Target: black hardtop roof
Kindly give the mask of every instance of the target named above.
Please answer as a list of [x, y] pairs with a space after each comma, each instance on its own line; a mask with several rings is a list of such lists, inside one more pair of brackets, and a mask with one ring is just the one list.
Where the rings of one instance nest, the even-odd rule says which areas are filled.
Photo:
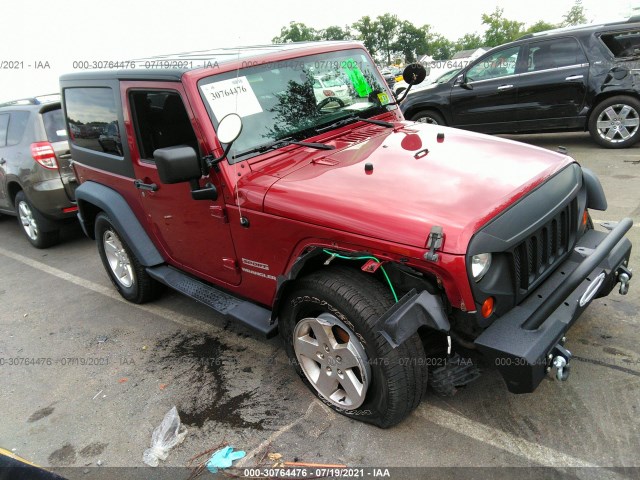
[[[140, 58], [129, 60], [137, 65], [135, 69], [119, 69], [88, 71], [83, 71], [65, 74], [60, 77], [60, 81], [87, 80], [103, 80], [107, 79], [134, 80], [180, 81], [183, 74], [187, 71], [214, 66], [250, 58], [258, 58], [275, 54], [285, 51], [292, 51], [301, 50], [320, 45], [328, 47], [350, 45], [363, 45], [359, 41], [324, 41], [322, 42], [299, 42], [214, 49], [178, 53]], [[121, 62], [124, 66], [128, 62]]]

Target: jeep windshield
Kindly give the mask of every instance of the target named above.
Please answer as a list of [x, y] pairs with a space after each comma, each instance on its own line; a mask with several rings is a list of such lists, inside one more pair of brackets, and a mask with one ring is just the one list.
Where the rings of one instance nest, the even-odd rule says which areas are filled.
[[306, 56], [275, 62], [247, 61], [248, 66], [235, 71], [211, 76], [199, 81], [200, 93], [215, 129], [223, 117], [230, 113], [236, 113], [242, 117], [243, 125], [242, 132], [231, 148], [227, 158], [232, 163], [248, 158], [268, 149], [260, 148], [278, 143], [282, 139], [302, 140], [325, 131], [329, 125], [339, 125], [338, 120], [356, 117], [367, 118], [397, 107], [391, 104], [386, 83], [366, 53], [361, 48]]

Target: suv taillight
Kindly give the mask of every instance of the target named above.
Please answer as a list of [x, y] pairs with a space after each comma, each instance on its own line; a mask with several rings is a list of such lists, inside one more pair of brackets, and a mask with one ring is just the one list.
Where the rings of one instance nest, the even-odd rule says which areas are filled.
[[56, 170], [58, 166], [54, 150], [50, 142], [37, 142], [31, 144], [31, 152], [33, 159], [43, 167], [47, 169]]

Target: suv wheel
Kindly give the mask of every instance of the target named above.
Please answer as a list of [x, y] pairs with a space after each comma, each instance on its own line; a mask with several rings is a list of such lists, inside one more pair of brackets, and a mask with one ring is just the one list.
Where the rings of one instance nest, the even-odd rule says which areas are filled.
[[42, 249], [47, 248], [59, 242], [59, 230], [43, 230], [44, 221], [42, 220], [41, 215], [32, 205], [27, 198], [23, 191], [17, 193], [15, 200], [15, 205], [18, 222], [30, 243], [35, 247]]
[[413, 115], [411, 119], [412, 120], [417, 122], [430, 124], [435, 125], [446, 125], [444, 118], [438, 113], [432, 110], [422, 110]]
[[299, 280], [297, 287], [287, 298], [280, 313], [279, 323], [287, 354], [306, 385], [329, 407], [346, 416], [385, 428], [397, 424], [419, 404], [427, 387], [427, 370], [422, 342], [417, 333], [394, 350], [375, 328], [376, 320], [393, 304], [389, 289], [370, 276], [344, 267], [336, 267], [317, 272]]
[[149, 276], [144, 267], [138, 260], [116, 229], [106, 214], [100, 212], [95, 221], [95, 236], [98, 246], [99, 253], [105, 268], [112, 282], [123, 298], [135, 303], [143, 303], [155, 299], [162, 291], [161, 284]]
[[616, 96], [605, 100], [595, 107], [589, 119], [589, 131], [593, 139], [602, 146], [609, 148], [623, 148], [628, 147], [640, 140], [640, 102], [633, 97], [623, 96]]

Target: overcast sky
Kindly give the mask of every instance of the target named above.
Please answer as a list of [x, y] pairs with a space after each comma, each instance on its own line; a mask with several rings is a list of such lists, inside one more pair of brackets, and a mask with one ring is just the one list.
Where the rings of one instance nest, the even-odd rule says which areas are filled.
[[[324, 1], [284, 0], [263, 1], [243, 0], [216, 2], [209, 0], [183, 0], [179, 2], [142, 0], [109, 0], [97, 3], [86, 1], [5, 0], [0, 7], [0, 30], [2, 37], [0, 44], [0, 101], [58, 91], [57, 76], [73, 71], [73, 62], [80, 60], [124, 60], [168, 53], [244, 45], [269, 43], [289, 21], [299, 21], [318, 29], [333, 25], [350, 25], [366, 14], [373, 17], [390, 12], [417, 25], [430, 24], [433, 30], [453, 40], [472, 32], [482, 33], [481, 13], [491, 13], [497, 5], [504, 9], [505, 17], [518, 20], [528, 25], [542, 19], [557, 24], [573, 4], [573, 0], [539, 0], [535, 2], [517, 0], [458, 0], [442, 2], [426, 2], [414, 0]], [[640, 1], [616, 0], [583, 0], [588, 19], [597, 22], [626, 18], [634, 5], [640, 5]], [[6, 69], [7, 62], [23, 62], [23, 69]], [[48, 61], [50, 69], [35, 69], [39, 61], [42, 66]]]

